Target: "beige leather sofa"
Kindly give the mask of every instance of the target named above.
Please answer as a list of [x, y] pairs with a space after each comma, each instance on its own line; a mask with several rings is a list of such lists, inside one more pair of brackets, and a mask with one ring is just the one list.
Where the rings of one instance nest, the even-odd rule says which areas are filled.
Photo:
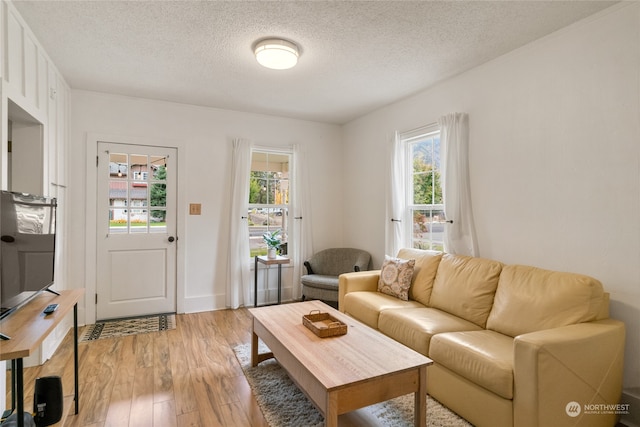
[[618, 404], [621, 396], [625, 332], [624, 323], [608, 318], [608, 297], [599, 281], [583, 275], [545, 270], [528, 266], [504, 265], [498, 261], [403, 248], [397, 258], [416, 260], [408, 301], [404, 301], [377, 291], [380, 270], [342, 274], [339, 279], [339, 309], [344, 312], [432, 359], [435, 363], [428, 368], [427, 389], [429, 394], [476, 426], [505, 427], [614, 426], [616, 422], [615, 410], [600, 405]]

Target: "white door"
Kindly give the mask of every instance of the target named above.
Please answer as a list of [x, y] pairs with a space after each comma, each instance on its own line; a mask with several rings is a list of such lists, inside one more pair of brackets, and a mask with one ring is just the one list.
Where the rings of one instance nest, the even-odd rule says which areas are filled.
[[98, 142], [97, 224], [97, 278], [96, 313], [99, 320], [172, 312], [176, 311], [176, 180], [177, 150], [173, 148]]

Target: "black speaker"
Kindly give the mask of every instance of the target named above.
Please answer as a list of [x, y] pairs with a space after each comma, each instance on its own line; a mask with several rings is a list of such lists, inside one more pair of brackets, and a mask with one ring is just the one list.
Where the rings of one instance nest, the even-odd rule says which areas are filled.
[[35, 383], [34, 402], [34, 406], [33, 411], [35, 415], [34, 420], [37, 427], [42, 427], [51, 425], [57, 423], [62, 418], [63, 410], [63, 395], [61, 378], [58, 376], [49, 376], [45, 377], [37, 378]]

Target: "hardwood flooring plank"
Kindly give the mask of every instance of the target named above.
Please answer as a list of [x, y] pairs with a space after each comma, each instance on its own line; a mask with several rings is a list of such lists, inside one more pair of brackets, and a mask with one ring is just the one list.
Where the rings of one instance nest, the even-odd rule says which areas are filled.
[[[74, 368], [73, 351], [72, 353], [64, 357], [65, 361], [63, 370], [58, 372], [57, 375], [61, 375], [62, 379], [63, 394], [66, 396], [74, 394], [75, 387], [74, 380], [75, 375]], [[85, 359], [87, 356], [88, 346], [79, 346], [78, 351], [78, 355], [79, 361]], [[71, 331], [67, 337], [72, 344], [73, 341], [73, 332]], [[46, 364], [58, 358], [57, 352]], [[79, 374], [79, 383], [82, 388], [82, 378]]]
[[131, 412], [129, 425], [133, 427], [147, 425], [153, 420], [153, 394], [154, 388], [153, 367], [141, 367], [136, 370], [132, 397]]
[[145, 368], [153, 366], [153, 351], [152, 340], [153, 342], [152, 334], [148, 333], [143, 334], [138, 334], [134, 336], [135, 340], [136, 356], [136, 368]]
[[175, 405], [173, 400], [168, 400], [160, 402], [154, 404], [153, 419], [153, 426], [158, 427], [177, 427], [177, 420], [175, 410]]
[[196, 411], [193, 412], [185, 413], [177, 416], [177, 422], [178, 427], [204, 427], [200, 419], [199, 413]]
[[174, 390], [176, 410], [176, 414], [180, 415], [190, 413], [198, 409], [197, 400], [194, 398], [195, 392], [190, 375], [180, 376], [174, 378]]
[[95, 382], [90, 383], [91, 387], [87, 390], [88, 392], [84, 396], [81, 388], [80, 394], [86, 399], [85, 402], [89, 404], [82, 408], [79, 413], [82, 417], [81, 425], [93, 424], [98, 423], [102, 423], [105, 421], [107, 412], [108, 412], [110, 399], [109, 397], [99, 397], [101, 396], [105, 396], [105, 388], [102, 383], [93, 381]]
[[170, 352], [171, 369], [173, 380], [173, 389], [175, 398], [176, 410], [176, 414], [180, 415], [190, 413], [197, 410], [197, 404], [193, 397], [195, 393], [189, 371], [189, 366], [186, 362], [186, 356], [182, 337], [177, 330], [168, 331], [169, 350]]
[[185, 353], [188, 365], [193, 368], [200, 367], [204, 365], [205, 356], [199, 347], [200, 337], [196, 334], [197, 326], [195, 322], [198, 316], [191, 314], [183, 315], [184, 324], [181, 330], [182, 331]]
[[87, 352], [86, 358], [80, 366], [79, 371], [79, 375], [80, 381], [93, 381], [98, 376], [100, 363], [99, 361], [102, 357], [103, 353], [109, 349], [114, 344], [115, 340], [104, 339], [91, 342], [87, 342], [79, 344], [79, 347], [91, 346], [91, 351]]
[[97, 390], [96, 399], [109, 401], [111, 397], [111, 393], [114, 385], [118, 368], [118, 360], [120, 357], [120, 353], [122, 346], [122, 340], [111, 340], [113, 341], [112, 345], [103, 352], [98, 370], [99, 372], [96, 381], [100, 386], [95, 389]]
[[126, 382], [119, 382], [114, 385], [105, 421], [105, 426], [112, 427], [120, 427], [128, 425], [131, 412], [131, 407], [133, 391], [133, 378], [131, 378]]
[[232, 402], [221, 406], [221, 411], [225, 421], [224, 420], [225, 426], [242, 426], [249, 425], [249, 421], [246, 417], [245, 413], [240, 406], [238, 402]]
[[166, 334], [159, 334], [153, 339], [154, 375], [154, 403], [170, 400], [174, 401], [173, 381], [169, 347], [169, 343]]
[[244, 375], [231, 378], [233, 390], [238, 397], [239, 406], [244, 413], [247, 420], [247, 425], [254, 427], [266, 427], [268, 426], [258, 405], [253, 395], [250, 387]]
[[136, 363], [136, 348], [135, 346], [136, 340], [134, 335], [130, 335], [119, 339], [121, 347], [119, 357], [117, 361], [117, 369], [115, 373], [115, 383], [117, 384], [123, 382], [131, 382], [135, 375]]
[[226, 396], [220, 396], [217, 378], [208, 368], [197, 368], [190, 371], [193, 379], [196, 400], [198, 405], [198, 408], [203, 424], [209, 427], [225, 427], [224, 420], [219, 404], [221, 400], [225, 400]]

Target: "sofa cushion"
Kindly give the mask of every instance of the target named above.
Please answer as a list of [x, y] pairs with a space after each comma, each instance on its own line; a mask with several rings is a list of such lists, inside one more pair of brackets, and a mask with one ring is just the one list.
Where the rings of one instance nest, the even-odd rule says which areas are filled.
[[506, 399], [512, 399], [514, 379], [513, 372], [513, 363], [514, 351], [513, 338], [490, 330], [444, 333], [432, 337], [428, 356], [436, 363], [441, 365], [472, 382]]
[[445, 332], [460, 331], [481, 330], [479, 326], [458, 317], [437, 309], [424, 307], [416, 308], [388, 309], [381, 312], [378, 321], [378, 329], [384, 334], [426, 356], [427, 356], [431, 338], [436, 334]]
[[503, 264], [497, 261], [460, 255], [445, 254], [442, 258], [436, 275], [430, 300], [429, 306], [440, 309], [474, 323], [484, 328], [493, 303], [495, 293]]
[[487, 328], [514, 337], [521, 334], [595, 320], [601, 311], [601, 305], [605, 300], [602, 284], [595, 279], [584, 275], [546, 270], [528, 266], [511, 265], [503, 268], [493, 306], [487, 322]]
[[403, 259], [390, 257], [385, 254], [385, 260], [382, 265], [378, 285], [378, 291], [383, 293], [400, 299], [406, 301], [408, 300], [408, 292], [414, 272], [415, 259]]
[[331, 276], [316, 274], [312, 274], [308, 275], [301, 276], [301, 284], [311, 286], [316, 288], [332, 290], [337, 290], [338, 288], [339, 279], [338, 276]]
[[414, 273], [411, 285], [409, 289], [409, 299], [417, 301], [426, 306], [428, 306], [433, 286], [434, 279], [443, 253], [438, 251], [424, 250], [409, 248], [404, 248], [399, 250], [397, 257], [404, 259], [415, 259]]
[[362, 291], [351, 292], [345, 295], [342, 309], [344, 313], [348, 314], [371, 327], [378, 330], [378, 318], [381, 311], [389, 309], [401, 308], [422, 307], [422, 305], [414, 301], [404, 301], [399, 299], [379, 292]]

